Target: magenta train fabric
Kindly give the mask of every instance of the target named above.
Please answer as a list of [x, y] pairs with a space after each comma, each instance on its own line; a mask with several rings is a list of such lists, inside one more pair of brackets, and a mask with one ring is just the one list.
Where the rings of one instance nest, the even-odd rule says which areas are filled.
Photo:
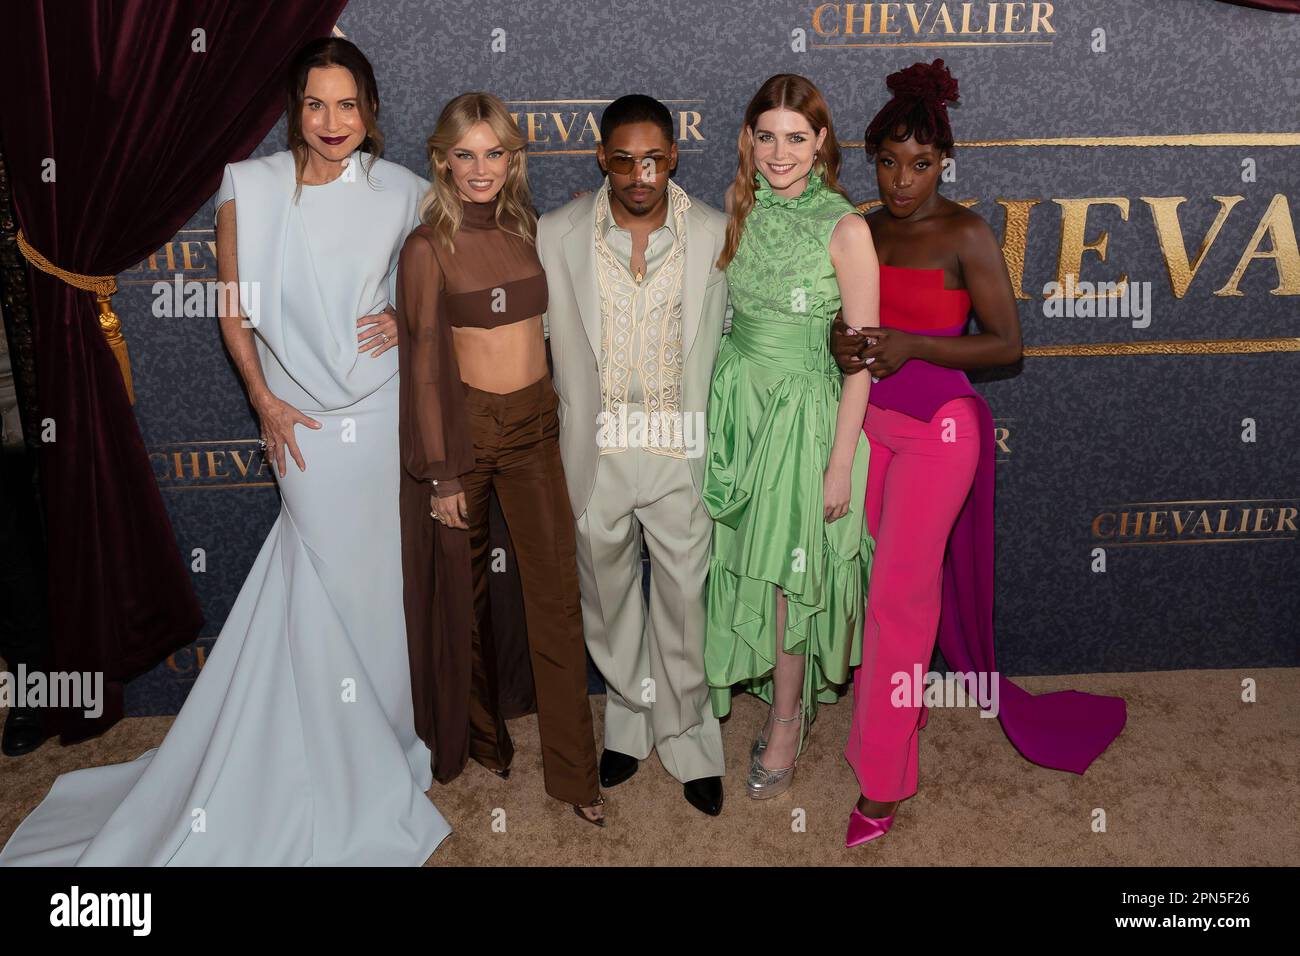
[[[972, 489], [954, 525], [944, 560], [942, 607], [937, 644], [951, 671], [997, 673], [993, 631], [995, 482], [992, 415], [985, 400], [972, 388], [964, 372], [912, 359], [896, 373], [871, 386], [870, 403], [928, 421], [943, 403], [957, 397], [972, 396], [978, 411], [981, 449]], [[1124, 699], [1069, 690], [1034, 696], [998, 674], [999, 719], [1009, 739], [1026, 759], [1043, 766], [1082, 774], [1122, 730], [1127, 720]], [[912, 269], [881, 265], [880, 325], [933, 335], [958, 335], [964, 332], [971, 304], [967, 291], [945, 289], [942, 269]]]

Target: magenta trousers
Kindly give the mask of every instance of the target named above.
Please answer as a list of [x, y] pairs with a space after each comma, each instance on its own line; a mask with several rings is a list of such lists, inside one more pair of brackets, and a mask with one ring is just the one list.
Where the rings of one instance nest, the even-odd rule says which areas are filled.
[[923, 708], [915, 705], [911, 688], [915, 666], [927, 672], [936, 639], [942, 599], [942, 566], [948, 538], [970, 490], [980, 454], [981, 439], [974, 398], [956, 398], [942, 405], [928, 423], [899, 412], [869, 405], [863, 428], [872, 448], [864, 510], [875, 545], [867, 603], [861, 666], [855, 672], [852, 723], [845, 754], [856, 775], [862, 793], [872, 800], [891, 801], [911, 797], [917, 790], [919, 729], [924, 725]]

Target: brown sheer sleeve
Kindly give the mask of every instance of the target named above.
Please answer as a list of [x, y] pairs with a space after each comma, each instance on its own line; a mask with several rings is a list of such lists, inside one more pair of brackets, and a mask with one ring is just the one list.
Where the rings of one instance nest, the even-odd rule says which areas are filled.
[[439, 310], [443, 275], [430, 232], [421, 226], [406, 239], [399, 257], [396, 306], [399, 335], [399, 368], [401, 397], [400, 444], [403, 468], [418, 481], [437, 481], [435, 493], [442, 498], [463, 490], [458, 477], [472, 470], [475, 463], [460, 375], [449, 326]]

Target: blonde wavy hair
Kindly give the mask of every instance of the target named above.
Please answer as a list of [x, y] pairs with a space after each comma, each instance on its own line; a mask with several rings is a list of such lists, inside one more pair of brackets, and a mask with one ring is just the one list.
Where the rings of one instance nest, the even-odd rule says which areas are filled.
[[471, 92], [457, 96], [446, 104], [426, 144], [433, 185], [422, 201], [419, 210], [420, 220], [430, 227], [439, 241], [450, 251], [455, 251], [453, 238], [463, 222], [463, 204], [454, 183], [448, 161], [449, 152], [480, 122], [487, 123], [500, 144], [509, 154], [507, 175], [500, 192], [496, 212], [496, 220], [499, 227], [530, 242], [535, 242], [536, 220], [527, 174], [526, 139], [512, 119], [504, 102], [494, 95], [486, 92]]
[[759, 116], [770, 110], [783, 108], [798, 112], [807, 119], [815, 133], [824, 127], [827, 133], [811, 167], [828, 187], [848, 199], [848, 195], [837, 181], [841, 159], [828, 105], [821, 92], [811, 80], [796, 74], [777, 74], [765, 81], [747, 106], [738, 139], [738, 167], [733, 186], [733, 200], [723, 248], [716, 267], [724, 270], [737, 251], [743, 234], [744, 223], [754, 204], [756, 192], [756, 168], [752, 138]]

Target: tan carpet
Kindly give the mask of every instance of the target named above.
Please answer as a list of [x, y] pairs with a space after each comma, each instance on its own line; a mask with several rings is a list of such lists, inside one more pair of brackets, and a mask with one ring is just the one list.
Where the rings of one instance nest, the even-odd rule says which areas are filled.
[[[1068, 688], [1122, 695], [1128, 702], [1129, 726], [1083, 777], [1033, 766], [1018, 755], [995, 722], [971, 710], [933, 710], [922, 736], [920, 792], [902, 805], [893, 831], [881, 841], [849, 852], [841, 847], [847, 815], [856, 797], [854, 779], [841, 754], [849, 720], [849, 700], [822, 709], [790, 794], [762, 804], [748, 800], [744, 790], [746, 752], [766, 710], [759, 700], [743, 695], [724, 727], [728, 766], [725, 808], [717, 819], [692, 809], [653, 755], [632, 779], [607, 793], [610, 826], [603, 831], [584, 823], [543, 792], [535, 717], [511, 722], [518, 752], [510, 781], [502, 781], [472, 762], [460, 779], [429, 794], [455, 829], [430, 865], [1145, 865], [1294, 865], [1300, 862], [1300, 668], [1108, 674], [1021, 680], [1033, 693]], [[132, 718], [98, 739], [66, 748], [51, 742], [24, 758], [0, 758], [0, 843], [39, 802], [58, 773], [133, 758], [161, 741], [172, 718]], [[1248, 676], [1258, 682], [1258, 703], [1241, 703], [1241, 680]], [[1105, 810], [1106, 833], [1091, 829], [1095, 808]], [[599, 737], [604, 697], [593, 697]]]

